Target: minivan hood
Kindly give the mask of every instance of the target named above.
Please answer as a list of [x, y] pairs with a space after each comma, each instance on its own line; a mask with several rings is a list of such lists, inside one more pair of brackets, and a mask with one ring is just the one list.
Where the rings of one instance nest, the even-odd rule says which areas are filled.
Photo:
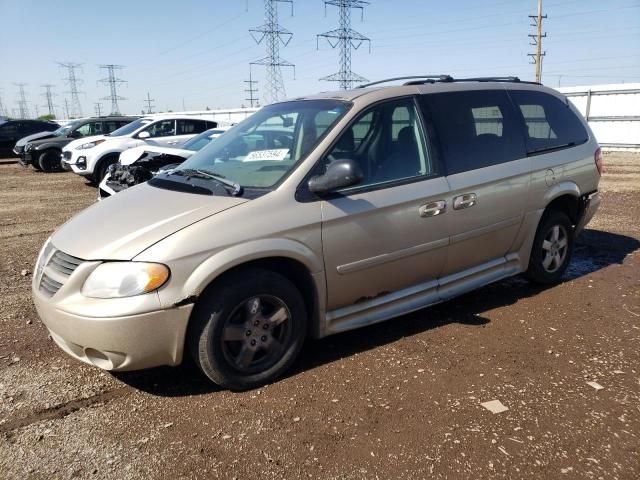
[[32, 141], [41, 139], [50, 138], [54, 138], [53, 132], [44, 131], [42, 132], [36, 133], [22, 138], [16, 142], [15, 146], [21, 147]]
[[74, 216], [54, 233], [51, 240], [56, 248], [70, 255], [86, 260], [130, 260], [147, 248], [181, 229], [210, 216], [246, 202], [248, 199], [218, 196], [207, 196], [161, 189], [144, 183], [127, 189], [97, 203]]

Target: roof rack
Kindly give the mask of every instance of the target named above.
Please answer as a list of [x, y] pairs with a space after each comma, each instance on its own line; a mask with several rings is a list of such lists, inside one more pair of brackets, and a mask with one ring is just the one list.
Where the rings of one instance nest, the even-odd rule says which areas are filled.
[[395, 77], [372, 82], [365, 84], [360, 85], [356, 88], [366, 88], [371, 86], [394, 81], [400, 80], [417, 79], [421, 79], [426, 82], [441, 81], [449, 81], [453, 79], [448, 75], [439, 74], [441, 75], [419, 75], [407, 76]]
[[507, 82], [531, 84], [542, 85], [538, 82], [528, 81], [521, 81], [517, 76], [486, 77], [455, 78], [449, 75], [443, 74], [445, 75], [422, 75], [398, 77], [391, 78], [377, 81], [358, 86], [357, 88], [364, 88], [383, 83], [400, 80], [411, 80], [402, 85], [419, 85], [429, 83], [444, 82], [442, 83], [453, 82]]

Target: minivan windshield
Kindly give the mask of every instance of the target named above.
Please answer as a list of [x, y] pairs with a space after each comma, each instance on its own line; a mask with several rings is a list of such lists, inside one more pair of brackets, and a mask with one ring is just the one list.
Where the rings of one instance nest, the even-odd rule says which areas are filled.
[[118, 136], [122, 136], [127, 135], [132, 133], [141, 127], [150, 123], [153, 120], [149, 119], [142, 118], [131, 122], [120, 128], [110, 133], [109, 136], [113, 137]]
[[64, 135], [68, 133], [73, 130], [76, 126], [82, 122], [81, 120], [76, 120], [78, 121], [71, 122], [59, 128], [52, 132], [52, 135], [59, 136]]
[[246, 188], [271, 188], [291, 172], [300, 161], [310, 152], [352, 105], [348, 102], [332, 99], [321, 99], [284, 102], [266, 106], [231, 129], [215, 141], [206, 146], [173, 170], [174, 174], [181, 175], [181, 171], [203, 171], [225, 179]]

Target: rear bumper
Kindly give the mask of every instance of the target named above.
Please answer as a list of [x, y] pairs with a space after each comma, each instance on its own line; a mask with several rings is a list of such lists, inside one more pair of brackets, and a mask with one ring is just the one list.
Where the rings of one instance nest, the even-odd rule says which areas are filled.
[[601, 202], [601, 197], [599, 192], [595, 191], [587, 195], [583, 200], [584, 204], [583, 203], [582, 213], [578, 222], [575, 230], [575, 234], [578, 235], [590, 221], [592, 219], [599, 207]]

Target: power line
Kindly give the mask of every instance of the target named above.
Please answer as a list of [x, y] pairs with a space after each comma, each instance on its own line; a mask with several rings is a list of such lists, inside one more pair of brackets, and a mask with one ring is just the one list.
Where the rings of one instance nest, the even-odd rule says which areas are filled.
[[264, 0], [265, 18], [265, 23], [258, 27], [249, 30], [250, 34], [257, 44], [261, 44], [264, 39], [266, 46], [266, 51], [267, 55], [261, 59], [251, 62], [250, 65], [264, 65], [266, 68], [266, 86], [264, 94], [265, 103], [269, 104], [278, 101], [286, 96], [285, 88], [280, 67], [293, 67], [295, 76], [295, 65], [280, 57], [280, 46], [286, 47], [289, 43], [293, 34], [278, 24], [278, 18], [277, 5], [279, 2], [291, 4], [291, 11], [293, 16], [293, 0]]
[[117, 95], [117, 85], [125, 83], [125, 81], [116, 77], [115, 70], [122, 70], [125, 66], [111, 64], [99, 65], [99, 68], [107, 70], [107, 77], [97, 81], [100, 83], [109, 85], [110, 93], [111, 94], [100, 99], [105, 100], [111, 100], [111, 114], [116, 115], [121, 113], [118, 103], [118, 100], [126, 100], [126, 98]]
[[43, 84], [42, 87], [45, 88], [45, 92], [42, 94], [45, 98], [46, 102], [45, 106], [47, 109], [49, 115], [55, 117], [55, 106], [53, 102], [53, 96], [56, 95], [52, 92], [52, 88], [55, 85], [49, 84]]
[[148, 91], [146, 100], [144, 100], [144, 104], [145, 102], [147, 106], [147, 114], [149, 114], [153, 113], [153, 109], [154, 105], [152, 105], [152, 103], [154, 100], [155, 99], [151, 99], [150, 96], [149, 92]]
[[98, 117], [102, 116], [102, 112], [101, 110], [102, 106], [101, 103], [97, 102], [95, 102], [94, 105], [94, 111], [96, 116]]
[[18, 114], [21, 119], [25, 119], [29, 118], [29, 114], [28, 105], [24, 88], [28, 83], [14, 83], [14, 85], [18, 87], [19, 91], [18, 92], [18, 98], [17, 102], [18, 106]]
[[69, 87], [69, 91], [64, 93], [71, 94], [71, 109], [67, 108], [67, 118], [78, 118], [82, 117], [82, 108], [80, 103], [79, 94], [84, 92], [79, 92], [78, 86], [84, 82], [78, 78], [77, 79], [76, 70], [81, 69], [82, 64], [69, 62], [65, 63], [58, 62], [59, 67], [67, 69], [67, 76], [64, 80]]
[[339, 8], [339, 28], [317, 35], [317, 42], [320, 37], [324, 37], [332, 48], [339, 47], [339, 72], [320, 78], [320, 80], [339, 82], [339, 87], [344, 90], [348, 89], [352, 87], [353, 82], [366, 82], [367, 79], [355, 73], [351, 69], [351, 53], [352, 49], [357, 49], [365, 42], [369, 42], [369, 51], [371, 43], [370, 39], [351, 28], [351, 9], [360, 9], [362, 17], [364, 8], [370, 2], [362, 0], [325, 0], [325, 13], [327, 5], [332, 5]]
[[249, 80], [245, 80], [244, 83], [247, 84], [248, 89], [247, 87], [244, 91], [249, 94], [249, 98], [245, 98], [245, 101], [250, 101], [250, 107], [253, 108], [255, 103], [257, 103], [257, 99], [255, 95], [259, 90], [253, 86], [258, 83], [257, 81], [252, 79], [252, 72], [250, 64]]
[[536, 27], [536, 33], [527, 35], [533, 40], [530, 45], [536, 46], [536, 52], [527, 54], [534, 60], [531, 63], [535, 64], [535, 68], [536, 82], [541, 82], [541, 76], [542, 58], [546, 55], [546, 51], [542, 53], [542, 39], [546, 37], [546, 33], [542, 34], [542, 25], [543, 19], [547, 19], [547, 15], [542, 15], [542, 0], [537, 0], [537, 15], [528, 15], [533, 21], [530, 26]]

